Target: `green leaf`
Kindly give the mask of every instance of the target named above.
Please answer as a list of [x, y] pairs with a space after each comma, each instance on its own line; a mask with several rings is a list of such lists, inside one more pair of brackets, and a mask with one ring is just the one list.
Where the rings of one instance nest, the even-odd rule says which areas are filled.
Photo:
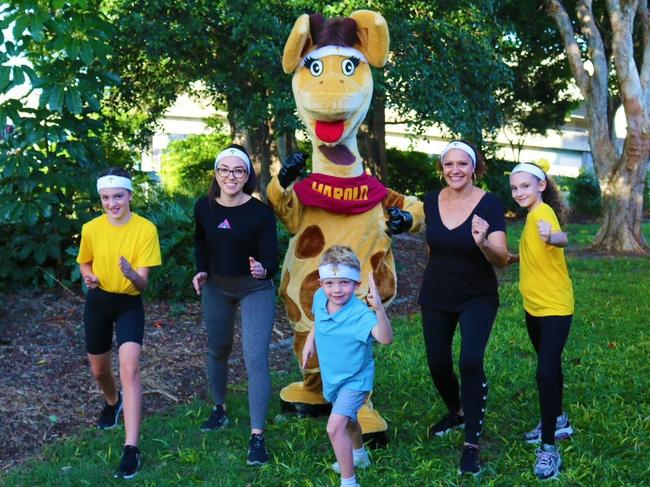
[[61, 111], [64, 97], [64, 90], [62, 86], [55, 86], [52, 90], [50, 96], [48, 100], [48, 105], [50, 110], [59, 112]]
[[9, 84], [11, 67], [5, 66], [0, 66], [0, 90], [2, 90]]
[[81, 96], [78, 89], [68, 88], [67, 92], [65, 96], [65, 103], [68, 110], [69, 111], [74, 114], [80, 114], [82, 110], [82, 103]]
[[85, 42], [80, 44], [80, 56], [82, 60], [86, 65], [90, 65], [92, 63], [93, 59], [93, 51], [89, 43]]
[[62, 8], [65, 4], [65, 0], [53, 0], [52, 2], [52, 6], [54, 9], [58, 9]]
[[14, 66], [13, 69], [13, 74], [12, 85], [15, 86], [19, 86], [23, 84], [25, 80], [25, 75], [23, 70], [21, 66]]

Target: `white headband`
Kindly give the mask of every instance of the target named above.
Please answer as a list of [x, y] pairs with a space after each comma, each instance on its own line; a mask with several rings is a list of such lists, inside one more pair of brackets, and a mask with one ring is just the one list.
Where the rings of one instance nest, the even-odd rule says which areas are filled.
[[474, 149], [466, 143], [458, 141], [455, 141], [448, 144], [443, 150], [440, 156], [441, 164], [446, 153], [453, 149], [457, 149], [461, 150], [469, 155], [472, 161], [474, 169], [476, 166], [476, 155]]
[[240, 159], [246, 163], [248, 171], [250, 174], [251, 162], [248, 156], [242, 151], [236, 148], [231, 147], [224, 150], [217, 155], [215, 160], [214, 169], [216, 170], [220, 161], [226, 157], [234, 156]]
[[334, 55], [346, 57], [356, 57], [362, 62], [369, 64], [366, 58], [361, 52], [356, 49], [349, 47], [331, 45], [327, 45], [319, 48], [307, 54], [301, 61], [299, 65], [304, 64], [304, 58], [320, 59], [327, 56]]
[[125, 177], [114, 175], [108, 175], [98, 178], [97, 183], [97, 190], [98, 192], [103, 189], [112, 188], [121, 188], [126, 189], [133, 192], [133, 188], [131, 179]]
[[521, 172], [525, 172], [533, 175], [541, 180], [546, 180], [546, 176], [543, 170], [537, 166], [533, 164], [529, 163], [521, 163], [515, 166], [511, 172], [511, 175], [515, 173]]
[[360, 271], [352, 267], [341, 264], [325, 264], [318, 268], [320, 279], [348, 279], [357, 282], [361, 282], [360, 275]]

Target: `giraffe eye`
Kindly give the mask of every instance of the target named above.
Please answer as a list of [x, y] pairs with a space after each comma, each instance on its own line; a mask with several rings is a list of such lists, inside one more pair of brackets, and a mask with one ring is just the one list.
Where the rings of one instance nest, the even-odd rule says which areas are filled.
[[347, 58], [342, 61], [342, 72], [347, 76], [353, 75], [360, 61], [357, 57], [350, 57], [352, 58]]
[[309, 69], [312, 76], [317, 77], [321, 75], [323, 71], [323, 63], [321, 60], [310, 58], [306, 58], [304, 64]]

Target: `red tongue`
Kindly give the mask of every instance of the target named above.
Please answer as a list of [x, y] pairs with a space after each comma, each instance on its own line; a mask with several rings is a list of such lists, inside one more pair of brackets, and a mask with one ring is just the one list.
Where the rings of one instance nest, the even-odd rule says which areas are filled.
[[340, 139], [343, 133], [344, 129], [344, 121], [326, 122], [320, 121], [316, 121], [315, 130], [317, 137], [324, 142], [329, 143], [335, 142]]

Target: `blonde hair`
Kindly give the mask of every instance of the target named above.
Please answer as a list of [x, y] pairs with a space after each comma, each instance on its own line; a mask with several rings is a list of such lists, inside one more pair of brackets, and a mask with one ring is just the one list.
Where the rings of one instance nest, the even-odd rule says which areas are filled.
[[319, 266], [330, 264], [335, 266], [338, 265], [345, 265], [360, 271], [361, 267], [358, 257], [350, 247], [338, 245], [334, 245], [327, 249], [322, 256]]

